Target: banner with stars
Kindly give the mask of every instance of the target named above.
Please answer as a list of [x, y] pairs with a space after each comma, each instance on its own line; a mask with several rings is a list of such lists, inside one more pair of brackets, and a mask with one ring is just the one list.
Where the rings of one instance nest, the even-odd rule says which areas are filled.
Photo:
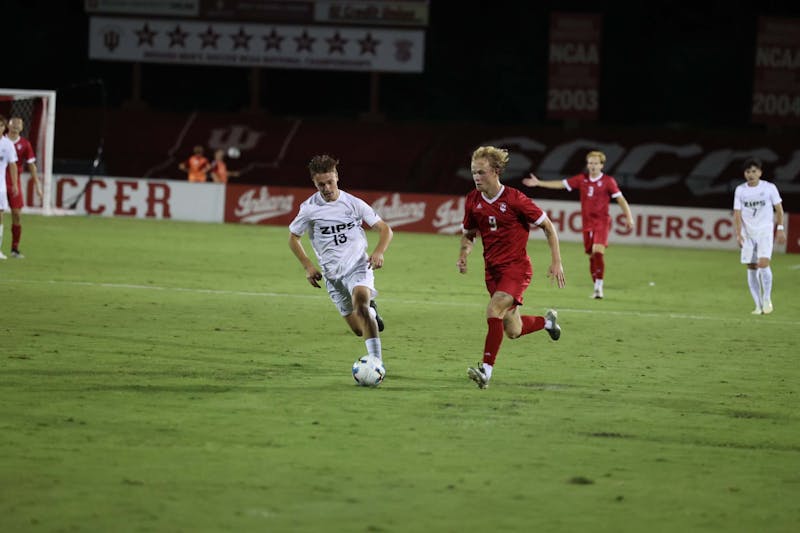
[[91, 17], [89, 29], [89, 58], [96, 60], [204, 65], [300, 69], [420, 73], [424, 68], [424, 55], [425, 35], [422, 29], [395, 29], [300, 25], [251, 24], [182, 20]]

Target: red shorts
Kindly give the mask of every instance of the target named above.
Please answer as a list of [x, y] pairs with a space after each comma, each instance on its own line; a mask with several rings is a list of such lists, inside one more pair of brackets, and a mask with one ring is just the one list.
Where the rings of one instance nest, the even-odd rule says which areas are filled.
[[22, 209], [24, 205], [24, 197], [23, 197], [21, 181], [18, 176], [17, 185], [17, 193], [15, 196], [13, 193], [12, 181], [11, 177], [7, 171], [6, 176], [7, 195], [10, 209]]
[[510, 294], [514, 299], [516, 305], [522, 305], [523, 301], [523, 294], [531, 282], [532, 276], [532, 268], [530, 264], [524, 265], [513, 264], [500, 267], [487, 268], [485, 274], [485, 281], [488, 292], [492, 296], [496, 291], [501, 291]]
[[593, 228], [584, 231], [583, 234], [585, 253], [591, 254], [593, 245], [596, 244], [601, 244], [607, 248], [608, 244], [611, 222], [606, 225], [602, 224], [598, 224]]

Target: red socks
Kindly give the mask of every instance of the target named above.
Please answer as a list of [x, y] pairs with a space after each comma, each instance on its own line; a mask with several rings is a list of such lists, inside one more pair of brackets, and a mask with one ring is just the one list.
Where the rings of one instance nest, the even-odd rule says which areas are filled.
[[590, 264], [590, 270], [593, 281], [604, 278], [604, 254], [600, 253], [592, 253], [589, 258]]
[[487, 321], [488, 325], [488, 329], [485, 342], [483, 362], [493, 366], [503, 338], [504, 331], [502, 318], [488, 318]]
[[12, 245], [11, 247], [13, 251], [18, 249], [21, 233], [21, 225], [16, 225], [12, 224], [11, 228], [12, 238]]
[[543, 329], [545, 326], [545, 318], [542, 316], [538, 316], [525, 315], [521, 316], [522, 324], [521, 336]]

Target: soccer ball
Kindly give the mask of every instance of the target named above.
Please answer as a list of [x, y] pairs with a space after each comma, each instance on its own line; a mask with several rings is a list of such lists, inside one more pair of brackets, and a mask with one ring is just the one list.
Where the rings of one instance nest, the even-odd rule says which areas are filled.
[[228, 157], [235, 159], [239, 158], [240, 154], [240, 150], [236, 147], [232, 146], [228, 148], [227, 153]]
[[381, 360], [375, 357], [369, 355], [365, 355], [356, 360], [352, 367], [352, 374], [355, 381], [359, 386], [376, 387], [381, 384], [385, 377], [386, 371]]

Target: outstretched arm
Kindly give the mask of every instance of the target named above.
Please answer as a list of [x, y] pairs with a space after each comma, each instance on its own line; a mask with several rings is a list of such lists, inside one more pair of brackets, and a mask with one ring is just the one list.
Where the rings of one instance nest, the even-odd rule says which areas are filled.
[[621, 207], [627, 219], [627, 228], [631, 230], [634, 226], [634, 221], [630, 207], [627, 201], [622, 194], [616, 198], [618, 203]]
[[289, 247], [300, 262], [306, 273], [306, 278], [312, 286], [319, 288], [320, 286], [319, 282], [322, 278], [322, 275], [307, 255], [302, 245], [301, 237], [290, 232], [289, 243]]
[[459, 257], [457, 262], [457, 266], [461, 274], [465, 274], [467, 271], [467, 257], [472, 251], [474, 244], [474, 240], [477, 234], [477, 230], [473, 229], [474, 230], [465, 230], [462, 235], [461, 240]]
[[522, 181], [523, 184], [529, 187], [541, 187], [551, 189], [564, 189], [565, 187], [563, 181], [559, 180], [554, 180], [542, 181], [534, 174], [530, 172], [529, 177], [524, 178]]
[[565, 278], [561, 260], [559, 239], [555, 228], [549, 218], [546, 218], [540, 226], [545, 234], [551, 253], [551, 263], [548, 269], [547, 277], [556, 282], [559, 288], [565, 288]]
[[384, 262], [384, 254], [389, 244], [393, 237], [393, 232], [390, 226], [385, 222], [381, 220], [375, 224], [372, 228], [378, 230], [380, 234], [378, 242], [375, 248], [369, 258], [369, 266], [374, 269], [378, 269], [382, 267]]

